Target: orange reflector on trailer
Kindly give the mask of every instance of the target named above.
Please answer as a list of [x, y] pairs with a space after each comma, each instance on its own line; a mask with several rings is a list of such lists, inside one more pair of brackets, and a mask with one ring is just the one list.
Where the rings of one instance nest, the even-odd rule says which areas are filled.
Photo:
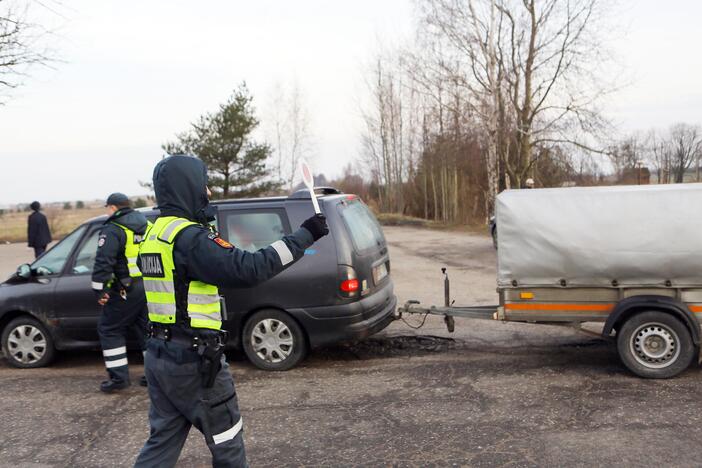
[[520, 294], [520, 298], [523, 300], [527, 300], [534, 299], [534, 293], [530, 292], [521, 292]]

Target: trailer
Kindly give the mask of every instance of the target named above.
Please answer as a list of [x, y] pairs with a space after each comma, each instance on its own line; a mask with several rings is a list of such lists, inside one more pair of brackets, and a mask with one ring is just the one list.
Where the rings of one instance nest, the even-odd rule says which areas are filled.
[[443, 316], [449, 331], [453, 331], [455, 317], [557, 325], [579, 326], [589, 322], [603, 322], [602, 337], [614, 339], [621, 361], [634, 374], [647, 378], [670, 378], [685, 370], [696, 357], [700, 360], [700, 318], [702, 311], [702, 217], [695, 212], [702, 204], [702, 184], [679, 184], [675, 185], [506, 190], [497, 197], [496, 215], [498, 264], [497, 286], [500, 303], [493, 306], [453, 306], [450, 300], [449, 279], [444, 269], [444, 305], [425, 307], [412, 299], [398, 309], [398, 314], [433, 314]]

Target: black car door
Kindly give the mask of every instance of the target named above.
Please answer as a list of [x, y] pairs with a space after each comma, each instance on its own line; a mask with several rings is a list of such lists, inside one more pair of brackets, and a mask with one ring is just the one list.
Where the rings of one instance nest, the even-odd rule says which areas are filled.
[[91, 287], [91, 278], [101, 224], [93, 224], [88, 226], [87, 232], [76, 246], [62, 275], [57, 280], [57, 284], [54, 295], [56, 307], [60, 310], [60, 322], [64, 336], [67, 338], [79, 341], [97, 341], [97, 322], [101, 311]]

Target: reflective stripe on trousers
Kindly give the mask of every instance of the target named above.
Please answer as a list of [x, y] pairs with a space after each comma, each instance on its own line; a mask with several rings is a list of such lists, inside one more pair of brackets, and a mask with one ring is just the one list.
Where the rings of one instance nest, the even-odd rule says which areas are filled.
[[121, 346], [121, 347], [103, 350], [103, 356], [106, 357], [111, 357], [118, 356], [122, 354], [126, 354], [127, 350], [126, 346]]
[[221, 433], [214, 435], [213, 436], [214, 443], [217, 445], [232, 439], [241, 431], [243, 424], [243, 420], [241, 417], [234, 426], [227, 430]]
[[117, 348], [104, 349], [102, 351], [106, 368], [109, 369], [128, 365], [127, 352], [126, 346], [115, 347]]
[[105, 361], [106, 368], [110, 369], [113, 368], [119, 367], [126, 366], [128, 365], [128, 361], [127, 357], [124, 357], [124, 358], [116, 360], [110, 361]]

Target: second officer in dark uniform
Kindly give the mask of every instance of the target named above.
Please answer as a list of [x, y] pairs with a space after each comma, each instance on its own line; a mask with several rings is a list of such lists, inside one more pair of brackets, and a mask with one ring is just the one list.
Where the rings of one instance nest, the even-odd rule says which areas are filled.
[[202, 432], [213, 457], [213, 465], [219, 467], [247, 467], [242, 431], [243, 423], [240, 415], [233, 379], [223, 355], [226, 334], [220, 329], [226, 313], [220, 302], [218, 287], [249, 287], [269, 279], [303, 257], [305, 249], [328, 232], [325, 217], [318, 215], [310, 218], [295, 232], [254, 253], [238, 249], [222, 239], [207, 226], [213, 218], [208, 202], [207, 171], [202, 160], [186, 156], [170, 156], [161, 161], [154, 170], [154, 188], [161, 215], [149, 230], [140, 248], [139, 263], [144, 276], [152, 338], [148, 342], [145, 366], [151, 404], [149, 416], [151, 428], [150, 436], [136, 462], [136, 467], [174, 466], [192, 425]]
[[[128, 197], [120, 193], [113, 193], [107, 198], [106, 206], [111, 214], [102, 227], [98, 240], [98, 245], [92, 277], [92, 288], [103, 310], [98, 323], [98, 332], [109, 379], [101, 384], [100, 389], [105, 392], [110, 392], [128, 387], [130, 383], [127, 356], [126, 339], [130, 332], [144, 350], [147, 318], [146, 302], [141, 274], [137, 266], [138, 247], [143, 238], [148, 223], [143, 214], [132, 209]], [[143, 376], [140, 381], [141, 386], [147, 384]]]

